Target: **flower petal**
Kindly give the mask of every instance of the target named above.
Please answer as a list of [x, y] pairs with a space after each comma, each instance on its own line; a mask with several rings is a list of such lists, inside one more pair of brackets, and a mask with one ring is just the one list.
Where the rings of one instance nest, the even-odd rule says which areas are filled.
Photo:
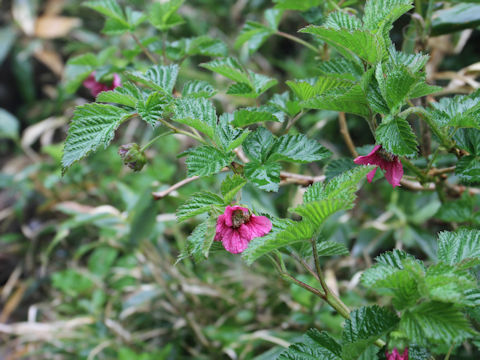
[[373, 149], [369, 154], [364, 156], [360, 156], [354, 159], [354, 163], [356, 164], [367, 165], [377, 165], [383, 160], [377, 153], [377, 152], [381, 147], [381, 145], [376, 145]]
[[393, 161], [388, 163], [388, 164], [385, 170], [385, 177], [390, 184], [394, 187], [398, 186], [400, 185], [400, 181], [403, 176], [404, 170], [403, 172], [403, 167], [400, 160], [399, 161], [398, 157]]
[[256, 237], [260, 237], [266, 235], [272, 228], [272, 224], [270, 220], [266, 217], [264, 216], [256, 216], [252, 214], [248, 223], [243, 224], [249, 228], [252, 234], [252, 238]]
[[216, 227], [216, 233], [214, 239], [216, 241], [221, 241], [223, 237], [229, 228], [225, 223], [225, 215], [223, 214], [218, 217]]
[[224, 233], [223, 240], [222, 238], [222, 243], [225, 249], [230, 253], [235, 254], [243, 252], [248, 246], [249, 241], [241, 236], [238, 229], [228, 228], [228, 231]]
[[374, 169], [367, 174], [367, 180], [370, 184], [371, 183], [375, 175], [377, 168], [376, 166]]

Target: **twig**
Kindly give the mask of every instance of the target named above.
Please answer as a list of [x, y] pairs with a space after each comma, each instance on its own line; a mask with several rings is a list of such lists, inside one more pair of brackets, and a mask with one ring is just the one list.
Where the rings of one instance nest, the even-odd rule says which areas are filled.
[[291, 40], [303, 45], [316, 52], [319, 53], [319, 51], [316, 47], [301, 39], [297, 37], [287, 33], [281, 31], [277, 31], [276, 34], [280, 36], [284, 37]]
[[188, 178], [184, 179], [173, 185], [169, 188], [163, 191], [155, 192], [152, 193], [153, 196], [155, 200], [158, 200], [163, 198], [170, 194], [172, 192], [183, 186], [200, 178], [200, 176], [195, 176]]
[[344, 112], [339, 112], [338, 119], [339, 120], [340, 132], [350, 152], [354, 158], [358, 157], [359, 155], [355, 148], [355, 146], [351, 138], [348, 128], [346, 120], [346, 117]]
[[134, 40], [141, 49], [150, 60], [151, 61], [155, 64], [158, 64], [158, 61], [150, 51], [145, 47], [134, 33], [130, 33], [130, 34]]

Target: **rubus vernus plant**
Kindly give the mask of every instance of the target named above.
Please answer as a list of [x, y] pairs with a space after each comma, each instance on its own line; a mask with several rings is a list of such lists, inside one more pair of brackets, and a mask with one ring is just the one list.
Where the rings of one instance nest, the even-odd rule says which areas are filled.
[[[309, 330], [302, 339], [280, 355], [278, 359], [430, 359], [443, 354], [448, 357], [465, 342], [478, 345], [480, 316], [480, 289], [478, 285], [478, 267], [480, 263], [480, 238], [478, 209], [478, 190], [473, 187], [480, 182], [480, 93], [450, 97], [442, 96], [443, 88], [426, 83], [429, 57], [423, 50], [430, 32], [441, 31], [442, 26], [431, 21], [434, 2], [412, 4], [411, 0], [367, 0], [362, 13], [349, 7], [350, 1], [276, 1], [274, 8], [265, 11], [265, 23], [247, 21], [234, 44], [253, 55], [271, 36], [282, 36], [305, 46], [318, 60], [313, 77], [286, 81], [287, 91], [274, 93], [278, 80], [247, 68], [232, 55], [223, 41], [207, 36], [171, 40], [169, 30], [184, 22], [178, 11], [184, 2], [177, 0], [155, 3], [145, 12], [122, 6], [114, 0], [98, 0], [84, 3], [106, 17], [103, 33], [114, 36], [129, 34], [137, 45], [132, 49], [108, 48], [96, 55], [90, 53], [71, 58], [67, 71], [67, 88], [73, 92], [87, 79], [112, 86], [112, 80], [120, 76], [122, 85], [97, 94], [96, 101], [76, 107], [65, 144], [62, 162], [64, 172], [73, 164], [99, 148], [110, 145], [119, 126], [134, 118], [141, 119], [155, 130], [154, 138], [142, 146], [135, 144], [121, 145], [120, 153], [130, 168], [140, 171], [145, 161], [145, 150], [162, 137], [177, 134], [191, 138], [196, 144], [178, 155], [185, 158], [188, 177], [168, 190], [152, 194], [158, 199], [201, 176], [222, 179], [219, 187], [196, 193], [176, 211], [179, 222], [201, 215], [203, 220], [188, 237], [186, 249], [178, 258], [193, 257], [196, 261], [207, 260], [212, 249], [240, 253], [248, 266], [261, 258], [268, 259], [281, 278], [305, 289], [329, 304], [345, 318], [341, 340], [316, 329]], [[435, 191], [443, 205], [437, 212], [437, 218], [454, 223], [452, 229], [437, 234], [437, 249], [430, 253], [432, 260], [424, 262], [401, 250], [389, 251], [377, 256], [376, 263], [362, 273], [361, 285], [382, 296], [381, 304], [350, 309], [330, 287], [322, 270], [323, 258], [350, 255], [345, 245], [328, 239], [325, 225], [328, 217], [354, 208], [357, 190], [364, 180], [381, 182], [381, 170], [396, 192], [413, 191]], [[326, 176], [311, 176], [282, 171], [289, 163], [306, 164], [328, 161], [332, 152], [314, 139], [298, 131], [296, 126], [303, 116], [319, 110], [339, 111], [340, 134], [355, 159], [331, 159], [325, 169]], [[242, 188], [248, 185], [274, 195], [285, 182], [307, 185], [301, 203], [289, 207], [291, 218], [282, 218], [242, 199]], [[225, 91], [201, 79], [192, 79], [179, 87], [177, 78], [185, 61], [195, 61], [199, 56], [213, 58], [197, 65], [232, 81], [225, 93], [244, 100], [246, 106], [223, 112], [215, 105], [215, 94]], [[303, 27], [299, 31], [310, 36], [300, 38], [278, 30], [286, 10], [304, 11], [318, 8], [324, 12], [322, 23]], [[395, 21], [408, 12], [417, 20], [417, 42], [401, 51], [391, 42], [390, 33]], [[371, 133], [371, 147], [356, 148], [348, 131], [347, 119], [362, 119], [365, 131]], [[314, 285], [301, 280], [292, 273], [294, 261], [318, 281]], [[138, 38], [137, 30], [152, 26], [150, 38]]]

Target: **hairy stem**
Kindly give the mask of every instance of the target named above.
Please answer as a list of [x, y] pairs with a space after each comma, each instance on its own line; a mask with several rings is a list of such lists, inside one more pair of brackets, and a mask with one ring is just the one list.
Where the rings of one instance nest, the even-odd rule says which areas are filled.
[[158, 64], [158, 61], [152, 53], [145, 47], [134, 33], [130, 33], [130, 34], [134, 40], [147, 57], [155, 64]]
[[172, 134], [174, 132], [171, 130], [168, 131], [158, 135], [151, 140], [145, 145], [142, 147], [140, 151], [143, 152], [154, 143], [159, 139], [165, 136]]
[[287, 33], [281, 31], [277, 31], [276, 34], [278, 35], [296, 42], [318, 53], [319, 53], [319, 49], [305, 41], [297, 37]]

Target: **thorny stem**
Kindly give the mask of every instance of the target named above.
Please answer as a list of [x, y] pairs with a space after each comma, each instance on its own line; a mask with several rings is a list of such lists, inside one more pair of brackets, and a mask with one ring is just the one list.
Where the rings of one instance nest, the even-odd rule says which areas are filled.
[[150, 51], [145, 47], [134, 33], [130, 33], [130, 34], [134, 40], [144, 53], [154, 64], [158, 64], [158, 61]]
[[319, 53], [319, 49], [305, 41], [297, 37], [287, 33], [281, 31], [277, 31], [276, 34], [279, 36], [281, 36], [296, 42], [303, 45], [316, 52]]

